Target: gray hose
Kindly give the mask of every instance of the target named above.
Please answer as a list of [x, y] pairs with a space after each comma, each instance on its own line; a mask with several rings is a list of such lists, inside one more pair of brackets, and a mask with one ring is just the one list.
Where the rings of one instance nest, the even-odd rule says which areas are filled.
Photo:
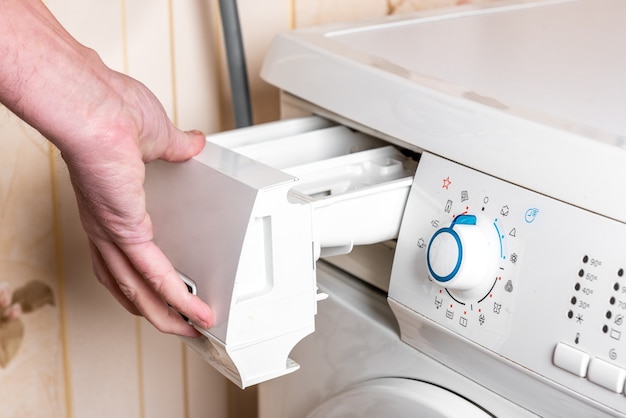
[[237, 128], [249, 126], [253, 124], [252, 114], [247, 73], [246, 63], [241, 33], [236, 0], [219, 0], [220, 13], [222, 22], [224, 40], [227, 59], [233, 109], [235, 124]]

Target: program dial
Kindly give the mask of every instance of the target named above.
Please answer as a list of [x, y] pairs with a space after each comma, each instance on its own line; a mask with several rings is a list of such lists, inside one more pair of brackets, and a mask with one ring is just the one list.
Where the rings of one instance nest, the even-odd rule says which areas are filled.
[[493, 285], [497, 272], [501, 245], [501, 239], [495, 225], [487, 220], [470, 214], [464, 214], [456, 217], [449, 226], [438, 229], [431, 238], [426, 252], [428, 272], [435, 282], [465, 299], [472, 299], [482, 297]]

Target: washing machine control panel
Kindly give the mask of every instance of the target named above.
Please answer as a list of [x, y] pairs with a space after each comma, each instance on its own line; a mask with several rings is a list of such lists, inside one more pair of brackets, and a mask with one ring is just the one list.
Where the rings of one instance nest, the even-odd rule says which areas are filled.
[[426, 337], [423, 326], [405, 325], [413, 319], [400, 320], [403, 339], [454, 367], [472, 371], [463, 364], [462, 345], [469, 344], [504, 362], [509, 362], [522, 370], [592, 403], [626, 414], [626, 323], [626, 225], [525, 189], [439, 157], [423, 153], [408, 200], [398, 239], [389, 292], [390, 303], [400, 305], [413, 314], [416, 322], [431, 324], [459, 340], [459, 347], [452, 347], [448, 339], [445, 347], [437, 346], [437, 339]]

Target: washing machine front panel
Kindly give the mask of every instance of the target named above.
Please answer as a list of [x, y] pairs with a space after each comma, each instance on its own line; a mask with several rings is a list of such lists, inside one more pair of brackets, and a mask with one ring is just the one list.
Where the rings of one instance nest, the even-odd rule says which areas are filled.
[[626, 378], [626, 349], [621, 340], [624, 297], [623, 274], [624, 270], [623, 249], [626, 245], [625, 224], [537, 193], [435, 155], [423, 153], [408, 201], [396, 249], [389, 291], [390, 302], [398, 318], [405, 341], [471, 379], [542, 415], [559, 416], [584, 413], [588, 416], [605, 415], [626, 416], [624, 385]]
[[[292, 352], [292, 357], [301, 364], [301, 369], [296, 373], [266, 382], [259, 386], [260, 402], [260, 418], [296, 418], [305, 417], [320, 408], [338, 407], [345, 399], [346, 405], [353, 405], [352, 400], [343, 397], [352, 390], [365, 391], [373, 396], [399, 396], [400, 387], [411, 392], [419, 386], [419, 391], [437, 391], [440, 395], [439, 399], [454, 399], [455, 405], [461, 405], [469, 411], [479, 409], [496, 416], [534, 417], [535, 415], [474, 383], [449, 368], [416, 350], [400, 340], [397, 322], [386, 300], [386, 294], [324, 262], [318, 262], [317, 271], [319, 289], [329, 295], [328, 299], [321, 301], [316, 319], [316, 332], [303, 340]], [[403, 406], [410, 406], [413, 415], [405, 416], [415, 416], [416, 404], [424, 411], [441, 409], [453, 417], [455, 409], [445, 410], [453, 403], [441, 400], [436, 407], [418, 399], [416, 393], [415, 397], [405, 396]], [[397, 416], [387, 413], [381, 416]]]

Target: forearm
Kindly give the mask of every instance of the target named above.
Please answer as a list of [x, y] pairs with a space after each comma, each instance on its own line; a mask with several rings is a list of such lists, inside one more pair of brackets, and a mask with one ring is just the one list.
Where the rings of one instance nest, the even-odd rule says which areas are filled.
[[92, 114], [111, 92], [109, 71], [95, 52], [76, 41], [59, 23], [40, 0], [0, 0], [0, 101], [20, 117], [37, 129], [60, 148], [64, 148], [77, 141], [86, 127], [80, 125], [80, 121], [90, 120]]

